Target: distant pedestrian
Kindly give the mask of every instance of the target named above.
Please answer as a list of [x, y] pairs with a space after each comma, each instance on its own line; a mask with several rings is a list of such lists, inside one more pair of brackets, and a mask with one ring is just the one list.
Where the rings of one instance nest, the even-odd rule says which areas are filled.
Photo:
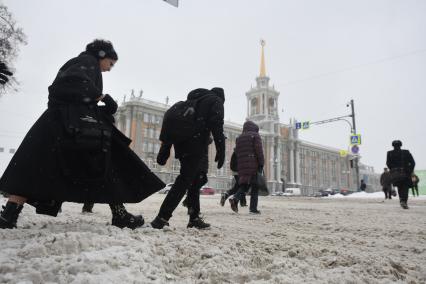
[[253, 121], [246, 121], [243, 126], [242, 134], [237, 138], [235, 151], [237, 156], [238, 166], [239, 186], [238, 190], [229, 200], [231, 208], [234, 212], [238, 212], [238, 203], [244, 194], [248, 192], [249, 188], [251, 188], [250, 203], [249, 212], [255, 214], [261, 214], [257, 207], [258, 207], [258, 196], [259, 190], [256, 181], [255, 182], [257, 173], [263, 171], [264, 162], [264, 158], [262, 142], [259, 132], [259, 128]]
[[409, 189], [412, 185], [411, 175], [414, 170], [415, 166], [415, 162], [411, 154], [408, 150], [401, 150], [402, 143], [399, 139], [392, 142], [393, 150], [387, 152], [387, 161], [386, 163], [390, 171], [390, 177], [392, 184], [398, 188], [398, 193], [400, 201], [400, 204], [403, 209], [407, 209], [409, 208], [407, 204], [408, 200], [408, 193]]
[[[220, 205], [224, 206], [227, 199], [238, 191], [239, 186], [238, 165], [236, 153], [234, 148], [234, 151], [231, 157], [230, 164], [230, 168], [232, 172], [234, 179], [232, 188], [221, 194]], [[246, 195], [245, 193], [241, 195], [240, 205], [241, 207], [245, 207], [247, 206]]]
[[385, 199], [392, 199], [392, 186], [390, 178], [390, 174], [388, 168], [384, 168], [384, 172], [381, 174], [380, 179], [380, 183], [385, 194]]
[[362, 178], [360, 186], [360, 190], [364, 192], [366, 191], [367, 186], [363, 179]]
[[411, 176], [412, 184], [412, 192], [413, 196], [416, 196], [416, 193], [418, 197], [419, 195], [418, 186], [419, 180], [418, 176], [414, 173], [413, 172]]

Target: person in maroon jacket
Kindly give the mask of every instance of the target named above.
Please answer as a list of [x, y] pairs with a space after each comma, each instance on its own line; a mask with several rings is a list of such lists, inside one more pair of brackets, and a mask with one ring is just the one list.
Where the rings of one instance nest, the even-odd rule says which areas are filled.
[[264, 163], [264, 159], [262, 143], [259, 133], [259, 128], [253, 121], [245, 121], [242, 134], [237, 139], [235, 153], [236, 151], [238, 165], [239, 187], [238, 191], [229, 200], [231, 208], [234, 212], [238, 212], [238, 203], [244, 194], [248, 192], [248, 191], [251, 186], [250, 208], [249, 206], [250, 213], [256, 214], [260, 214], [260, 212], [257, 208], [258, 204], [258, 189], [255, 182], [257, 172], [263, 170]]

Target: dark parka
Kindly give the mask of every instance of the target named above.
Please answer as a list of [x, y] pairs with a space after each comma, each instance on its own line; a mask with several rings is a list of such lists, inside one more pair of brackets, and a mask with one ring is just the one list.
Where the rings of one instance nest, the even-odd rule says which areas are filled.
[[188, 155], [196, 155], [200, 156], [205, 155], [206, 148], [208, 147], [211, 132], [217, 149], [220, 148], [223, 152], [225, 148], [225, 138], [223, 133], [224, 115], [224, 100], [212, 92], [206, 89], [199, 88], [192, 91], [188, 94], [187, 99], [192, 100], [199, 99], [199, 100], [196, 106], [196, 113], [198, 129], [197, 134], [191, 139], [185, 142], [174, 145], [175, 153], [175, 157], [178, 159]]
[[238, 169], [239, 181], [240, 184], [246, 184], [250, 183], [252, 177], [255, 175], [259, 168], [264, 166], [264, 158], [261, 138], [259, 134], [259, 127], [255, 123], [251, 121], [246, 121], [243, 126], [243, 131], [241, 135], [237, 138], [236, 143], [236, 147], [235, 151], [237, 156]]
[[[93, 56], [84, 52], [69, 61], [59, 70], [57, 77], [49, 88], [49, 99], [48, 108], [30, 129], [18, 149], [0, 180], [0, 190], [9, 194], [22, 196], [28, 198], [29, 202], [36, 205], [56, 201], [56, 203], [65, 201], [76, 202], [119, 203], [132, 203], [139, 202], [160, 189], [164, 187], [164, 183], [153, 174], [150, 170], [129, 147], [131, 140], [122, 134], [113, 124], [114, 119], [112, 115], [116, 110], [118, 105], [107, 94], [104, 101], [106, 106], [97, 106], [97, 100], [102, 94], [102, 76], [98, 60]], [[76, 169], [85, 165], [64, 162], [63, 155], [79, 157], [79, 152], [65, 153], [63, 145], [68, 136], [65, 130], [72, 120], [81, 115], [81, 110], [86, 108], [96, 115], [111, 131], [109, 166], [106, 176], [103, 180], [93, 183], [76, 182], [64, 176], [64, 164]]]
[[394, 186], [398, 186], [402, 183], [410, 187], [412, 184], [411, 178], [411, 174], [414, 170], [415, 166], [415, 162], [410, 152], [408, 150], [396, 149], [398, 148], [395, 149], [387, 152], [387, 160], [386, 164], [388, 168], [392, 171], [392, 169], [397, 168], [403, 168], [407, 176], [406, 180], [399, 183]]

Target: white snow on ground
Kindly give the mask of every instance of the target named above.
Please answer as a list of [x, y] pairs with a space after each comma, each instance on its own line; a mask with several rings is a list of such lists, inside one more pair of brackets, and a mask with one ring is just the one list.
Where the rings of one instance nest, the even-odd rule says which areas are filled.
[[[232, 213], [228, 203], [224, 208], [219, 205], [219, 196], [202, 196], [202, 209], [206, 220], [212, 224], [212, 229], [203, 231], [186, 228], [187, 218], [185, 208], [179, 205], [170, 223], [171, 227], [162, 231], [146, 227], [137, 230], [121, 229], [109, 225], [111, 216], [107, 205], [95, 205], [93, 214], [80, 214], [81, 204], [64, 203], [62, 213], [56, 218], [36, 214], [31, 206], [26, 205], [18, 222], [18, 230], [0, 230], [0, 283], [212, 283], [426, 283], [426, 198], [409, 198], [409, 210], [401, 209], [397, 199], [384, 201], [383, 195], [377, 197], [309, 198], [260, 197], [259, 204], [262, 215], [250, 215], [247, 208], [240, 208], [240, 214]], [[141, 203], [126, 205], [132, 213], [142, 212], [148, 221], [154, 218], [165, 195], [155, 194]]]

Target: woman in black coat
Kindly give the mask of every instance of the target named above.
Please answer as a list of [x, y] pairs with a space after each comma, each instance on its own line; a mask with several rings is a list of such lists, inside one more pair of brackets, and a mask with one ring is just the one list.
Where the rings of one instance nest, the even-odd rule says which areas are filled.
[[[9, 194], [9, 200], [0, 215], [0, 228], [14, 228], [24, 203], [28, 203], [36, 207], [36, 213], [56, 216], [62, 203], [66, 201], [82, 203], [86, 202], [109, 203], [112, 213], [112, 224], [121, 228], [125, 227], [134, 228], [142, 226], [144, 222], [142, 216], [134, 216], [126, 211], [123, 203], [134, 203], [139, 202], [165, 186], [149, 169], [129, 147], [131, 141], [115, 127], [113, 115], [117, 109], [117, 103], [108, 95], [102, 93], [102, 72], [110, 71], [119, 58], [110, 41], [95, 40], [86, 46], [86, 51], [65, 63], [60, 69], [53, 83], [49, 88], [49, 97], [48, 108], [35, 123], [25, 137], [0, 180], [0, 191]], [[99, 101], [103, 102], [105, 106], [98, 106]]]

